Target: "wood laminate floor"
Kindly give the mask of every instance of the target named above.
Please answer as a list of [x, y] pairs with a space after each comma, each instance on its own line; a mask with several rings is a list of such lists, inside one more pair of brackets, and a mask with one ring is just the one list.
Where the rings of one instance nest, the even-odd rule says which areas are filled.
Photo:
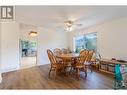
[[[3, 74], [3, 81], [0, 85], [0, 89], [112, 89], [113, 87], [113, 79], [110, 75], [106, 75], [106, 74], [95, 71], [91, 73], [89, 72], [88, 71], [88, 75], [86, 79], [80, 78], [82, 79], [78, 80], [75, 78], [71, 76], [64, 76], [66, 75], [58, 76], [55, 80], [53, 72], [52, 74], [51, 72], [51, 78], [48, 77], [49, 65], [41, 65], [43, 66], [38, 66], [27, 69], [20, 70], [7, 73]], [[82, 77], [84, 76], [82, 75], [81, 75]]]

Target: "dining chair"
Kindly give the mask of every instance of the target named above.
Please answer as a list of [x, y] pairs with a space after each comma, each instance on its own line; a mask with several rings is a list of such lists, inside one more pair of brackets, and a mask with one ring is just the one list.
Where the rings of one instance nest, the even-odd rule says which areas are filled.
[[68, 49], [63, 48], [62, 50], [62, 54], [67, 54], [68, 53]]
[[86, 51], [86, 49], [81, 49], [79, 52], [81, 53], [82, 52]]
[[92, 73], [92, 63], [93, 63], [92, 59], [94, 52], [94, 50], [89, 50], [87, 54], [86, 60], [85, 60], [84, 64], [86, 68], [91, 70]]
[[[58, 48], [55, 48], [53, 52], [55, 56], [58, 56], [62, 54], [62, 50]], [[62, 62], [62, 59], [58, 58], [55, 59], [59, 62]]]
[[[70, 68], [71, 66], [71, 59], [66, 59], [65, 61], [64, 59], [65, 68]], [[70, 52], [68, 49], [64, 48], [62, 48], [62, 54], [69, 54]]]
[[62, 50], [58, 48], [55, 48], [53, 52], [55, 54], [53, 55], [58, 55], [62, 54]]
[[50, 61], [51, 65], [49, 72], [49, 78], [50, 76], [51, 71], [55, 71], [55, 78], [56, 76], [59, 70], [60, 71], [61, 71], [63, 66], [63, 64], [57, 61], [57, 60], [53, 53], [49, 48], [47, 51], [48, 57]]
[[74, 66], [74, 69], [76, 69], [76, 74], [79, 81], [80, 74], [80, 71], [83, 71], [85, 73], [85, 77], [87, 77], [87, 73], [86, 66], [85, 67], [84, 63], [86, 59], [87, 55], [84, 55], [85, 52], [82, 51], [82, 53], [81, 51], [78, 58], [76, 58], [76, 63], [72, 66]]
[[84, 49], [79, 52], [83, 54], [84, 54], [84, 55], [86, 59], [86, 55], [88, 55], [89, 50]]

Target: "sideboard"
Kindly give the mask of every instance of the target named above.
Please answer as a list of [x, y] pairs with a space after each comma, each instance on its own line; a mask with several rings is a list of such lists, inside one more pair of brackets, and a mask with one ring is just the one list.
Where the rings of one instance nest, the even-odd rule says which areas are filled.
[[109, 73], [114, 75], [115, 73], [115, 66], [116, 64], [127, 65], [127, 62], [120, 62], [116, 60], [104, 59], [100, 59], [100, 63], [99, 68], [100, 71], [105, 71], [103, 72]]

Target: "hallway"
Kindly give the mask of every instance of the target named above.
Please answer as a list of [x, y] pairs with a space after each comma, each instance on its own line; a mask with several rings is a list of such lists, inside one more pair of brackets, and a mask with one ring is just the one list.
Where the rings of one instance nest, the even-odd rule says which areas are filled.
[[36, 66], [36, 57], [22, 57], [21, 60], [21, 69], [24, 69], [29, 68], [35, 66]]

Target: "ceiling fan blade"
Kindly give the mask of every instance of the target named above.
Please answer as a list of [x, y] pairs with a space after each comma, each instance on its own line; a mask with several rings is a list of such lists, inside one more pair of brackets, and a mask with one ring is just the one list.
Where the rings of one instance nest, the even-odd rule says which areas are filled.
[[84, 24], [75, 24], [78, 26], [82, 26]]
[[74, 23], [73, 25], [81, 27], [79, 26], [83, 26], [83, 24], [79, 23]]

